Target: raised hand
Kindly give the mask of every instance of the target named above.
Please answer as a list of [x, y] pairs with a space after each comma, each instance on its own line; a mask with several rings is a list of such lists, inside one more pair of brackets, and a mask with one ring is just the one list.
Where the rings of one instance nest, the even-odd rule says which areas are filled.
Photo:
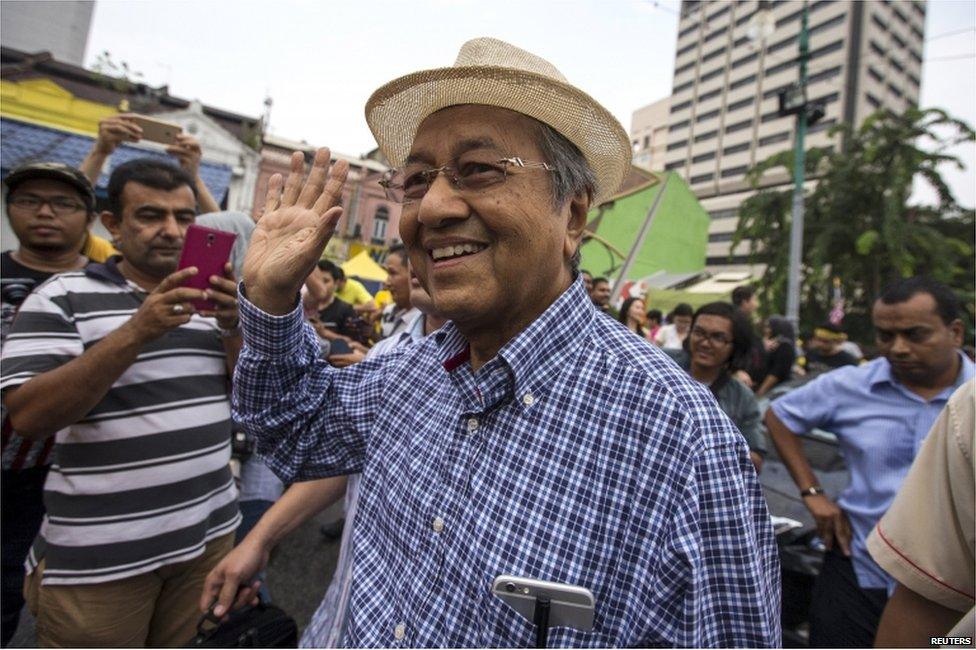
[[131, 114], [121, 114], [105, 118], [100, 121], [95, 147], [98, 152], [105, 154], [111, 154], [123, 142], [138, 142], [142, 135], [142, 130], [139, 125], [130, 119]]
[[292, 155], [291, 170], [284, 185], [280, 174], [273, 175], [269, 182], [264, 214], [257, 223], [243, 265], [243, 280], [249, 300], [267, 313], [279, 315], [292, 311], [301, 286], [317, 263], [342, 214], [339, 204], [342, 190], [348, 171], [348, 163], [340, 160], [330, 167], [330, 150], [322, 147], [316, 152], [312, 168], [304, 182], [304, 156], [298, 151]]
[[199, 169], [202, 156], [202, 149], [198, 140], [189, 134], [181, 133], [176, 136], [177, 142], [166, 147], [166, 152], [178, 159], [180, 166], [195, 178], [199, 175]]

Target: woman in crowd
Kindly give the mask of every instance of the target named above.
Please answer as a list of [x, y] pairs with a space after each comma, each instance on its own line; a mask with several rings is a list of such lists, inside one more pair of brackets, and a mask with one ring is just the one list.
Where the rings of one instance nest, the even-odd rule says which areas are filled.
[[646, 338], [646, 333], [643, 327], [645, 320], [645, 302], [640, 298], [631, 297], [626, 299], [623, 303], [618, 315], [618, 320], [626, 326], [631, 331], [635, 333], [642, 338]]
[[702, 306], [694, 313], [689, 336], [685, 339], [682, 350], [667, 351], [693, 378], [709, 387], [721, 408], [737, 426], [747, 441], [750, 451], [750, 456], [758, 472], [761, 468], [767, 447], [761, 424], [759, 408], [754, 395], [746, 386], [732, 377], [733, 368], [738, 366], [750, 351], [751, 331], [748, 321], [730, 303], [714, 302]]
[[765, 355], [761, 373], [753, 378], [757, 397], [763, 396], [778, 384], [789, 380], [792, 375], [792, 368], [796, 358], [795, 341], [796, 337], [794, 328], [791, 322], [783, 316], [774, 315], [767, 319], [764, 336]]

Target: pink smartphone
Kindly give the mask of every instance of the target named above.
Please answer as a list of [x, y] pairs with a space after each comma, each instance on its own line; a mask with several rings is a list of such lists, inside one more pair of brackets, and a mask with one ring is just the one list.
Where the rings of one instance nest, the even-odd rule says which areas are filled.
[[[178, 269], [196, 266], [199, 272], [184, 282], [183, 286], [202, 290], [212, 288], [209, 278], [214, 275], [223, 278], [224, 266], [228, 261], [236, 236], [235, 234], [193, 224], [188, 227]], [[203, 310], [212, 311], [218, 307], [212, 301], [200, 299], [192, 303], [195, 309], [199, 311]]]

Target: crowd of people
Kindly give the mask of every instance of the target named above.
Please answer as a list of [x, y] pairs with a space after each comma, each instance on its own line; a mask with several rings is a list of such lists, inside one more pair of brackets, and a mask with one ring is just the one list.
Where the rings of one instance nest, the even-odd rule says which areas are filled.
[[[303, 632], [304, 647], [516, 647], [531, 644], [537, 627], [492, 592], [493, 581], [505, 574], [588, 589], [595, 601], [593, 626], [555, 625], [548, 634], [552, 646], [780, 646], [780, 557], [758, 475], [773, 446], [795, 482], [827, 551], [810, 610], [810, 643], [818, 647], [860, 647], [971, 631], [973, 599], [973, 363], [960, 352], [963, 334], [959, 301], [950, 289], [921, 276], [894, 281], [873, 305], [879, 357], [864, 362], [836, 323], [816, 327], [806, 349], [798, 348], [793, 322], [772, 315], [758, 326], [756, 292], [740, 286], [727, 302], [675, 306], [666, 316], [637, 296], [611, 307], [612, 282], [579, 269], [579, 248], [589, 209], [613, 195], [630, 165], [630, 139], [612, 116], [540, 58], [501, 41], [477, 38], [463, 46], [451, 73], [408, 75], [379, 88], [367, 104], [367, 122], [395, 170], [382, 182], [390, 199], [402, 203], [401, 239], [385, 257], [387, 302], [381, 303], [323, 252], [341, 214], [340, 197], [348, 166], [321, 148], [310, 165], [296, 152], [288, 178], [272, 177], [261, 218], [221, 211], [199, 177], [200, 145], [187, 134], [169, 149], [173, 162], [141, 158], [116, 166], [109, 177], [107, 207], [97, 215], [94, 183], [119, 143], [141, 139], [140, 127], [125, 115], [106, 118], [80, 170], [54, 161], [25, 164], [4, 178], [6, 210], [19, 247], [2, 255], [3, 527], [3, 646], [8, 645], [26, 601], [41, 646], [178, 646], [192, 638], [202, 611], [221, 617], [270, 595], [263, 583], [272, 549], [297, 526], [341, 500], [345, 509], [339, 561], [323, 600]], [[197, 268], [177, 268], [188, 228], [193, 222], [237, 235], [229, 262], [202, 290], [184, 286]], [[817, 427], [835, 433], [852, 479], [841, 494], [826, 494], [805, 456], [799, 437]], [[758, 402], [799, 373], [813, 380], [775, 399], [763, 416]], [[90, 232], [97, 217], [111, 235], [111, 243]], [[928, 526], [913, 526], [916, 510], [926, 510]]]

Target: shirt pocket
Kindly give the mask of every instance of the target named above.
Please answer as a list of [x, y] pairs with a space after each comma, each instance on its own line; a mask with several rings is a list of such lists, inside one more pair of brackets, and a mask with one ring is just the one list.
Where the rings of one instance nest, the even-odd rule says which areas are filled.
[[[481, 642], [481, 647], [498, 647], [531, 648], [536, 647], [537, 626], [492, 592], [490, 588], [485, 590], [479, 608], [484, 615]], [[554, 648], [585, 647], [616, 647], [608, 635], [603, 632], [604, 628], [599, 606], [597, 606], [593, 629], [589, 631], [578, 630], [565, 626], [549, 626], [547, 637], [547, 647]]]

